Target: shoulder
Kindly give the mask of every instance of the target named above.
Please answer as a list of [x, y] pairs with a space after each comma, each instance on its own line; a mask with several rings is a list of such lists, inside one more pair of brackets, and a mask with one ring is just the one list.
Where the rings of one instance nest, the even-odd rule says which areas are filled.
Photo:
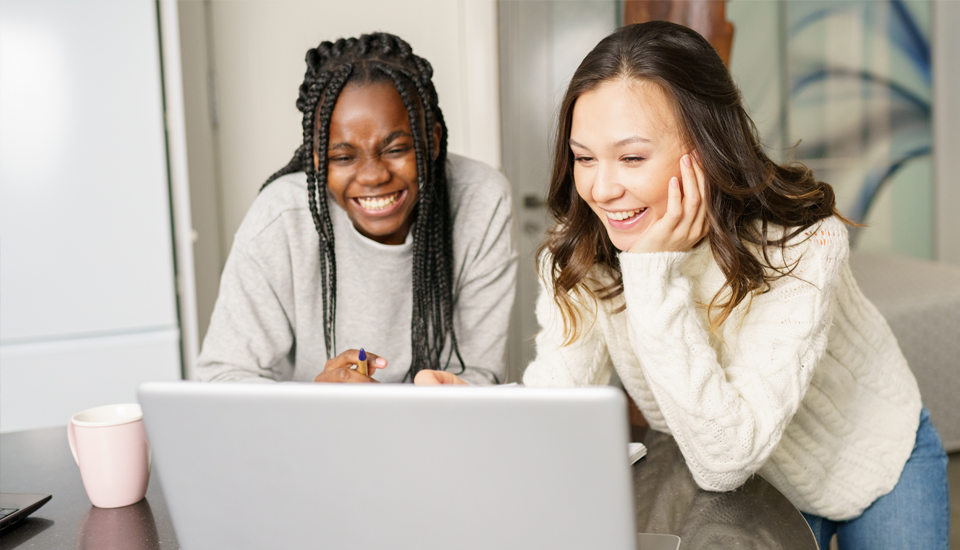
[[847, 261], [849, 254], [849, 238], [847, 228], [843, 221], [832, 215], [805, 229], [788, 242], [788, 247], [796, 247], [820, 258], [824, 261], [838, 264]]
[[778, 247], [772, 246], [768, 248], [771, 261], [776, 267], [782, 267], [799, 261], [805, 263], [815, 263], [840, 264], [846, 261], [849, 255], [849, 238], [845, 223], [835, 216], [832, 216], [821, 220], [799, 231], [779, 226], [771, 226], [768, 230], [767, 240], [775, 240], [795, 232], [789, 239], [781, 252]]
[[516, 262], [517, 254], [517, 237], [509, 183], [501, 173], [484, 163], [450, 153], [447, 160], [447, 171], [450, 200], [450, 218], [452, 223], [454, 254], [460, 258], [469, 258], [493, 265]]
[[[840, 283], [843, 270], [849, 259], [849, 244], [847, 231], [844, 222], [834, 216], [819, 221], [793, 235], [782, 250], [777, 246], [768, 247], [768, 258], [770, 262], [767, 273], [775, 279], [770, 283], [773, 288], [794, 288], [796, 281], [810, 283], [820, 291], [828, 293]], [[784, 230], [778, 227], [767, 234], [769, 239], [779, 238]], [[777, 277], [787, 273], [790, 277]]]
[[305, 216], [310, 217], [306, 189], [306, 176], [302, 171], [283, 176], [272, 182], [260, 191], [240, 226], [235, 236], [235, 240], [238, 244], [249, 243], [264, 238], [265, 234], [270, 234], [280, 226], [284, 220], [291, 219], [297, 220]]
[[490, 166], [482, 162], [448, 152], [446, 169], [450, 195], [451, 207], [454, 214], [464, 206], [476, 207], [484, 205], [493, 206], [500, 204], [509, 205], [511, 198], [510, 184], [502, 173]]
[[[623, 294], [600, 301], [599, 296], [607, 293], [617, 282], [615, 274], [611, 272], [609, 268], [599, 264], [593, 264], [575, 289], [567, 293], [569, 303], [581, 310], [593, 313], [604, 313], [608, 310], [612, 311], [619, 308], [624, 303]], [[537, 259], [537, 274], [542, 294], [548, 295], [552, 298], [555, 292], [555, 282], [559, 272], [554, 263], [554, 255], [545, 247], [540, 253]]]
[[831, 216], [822, 220], [808, 227], [791, 239], [788, 245], [790, 246], [807, 243], [814, 246], [824, 247], [849, 248], [849, 242], [848, 233], [845, 225], [840, 219], [835, 216]]

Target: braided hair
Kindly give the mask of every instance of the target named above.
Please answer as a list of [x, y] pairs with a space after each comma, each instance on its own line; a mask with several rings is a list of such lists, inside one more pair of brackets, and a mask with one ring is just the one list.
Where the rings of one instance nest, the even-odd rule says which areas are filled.
[[[334, 232], [327, 199], [327, 162], [314, 163], [314, 153], [325, 160], [329, 141], [330, 120], [340, 93], [348, 83], [359, 84], [390, 83], [395, 86], [408, 113], [416, 156], [419, 196], [415, 214], [419, 222], [413, 225], [413, 303], [411, 325], [411, 365], [403, 381], [412, 380], [421, 369], [440, 369], [442, 351], [448, 338], [452, 348], [442, 369], [447, 369], [455, 353], [463, 373], [465, 365], [459, 351], [453, 325], [453, 250], [448, 183], [445, 170], [448, 134], [432, 79], [433, 69], [429, 62], [413, 53], [410, 45], [399, 37], [385, 33], [373, 33], [334, 42], [325, 41], [305, 54], [307, 67], [296, 105], [302, 115], [303, 141], [287, 165], [269, 177], [261, 190], [279, 177], [299, 171], [306, 172], [309, 207], [319, 239], [323, 308], [323, 330], [328, 359], [336, 355], [335, 328], [337, 288]], [[439, 145], [435, 143], [432, 129], [438, 123], [442, 129]], [[431, 156], [436, 148], [440, 152], [434, 160]]]

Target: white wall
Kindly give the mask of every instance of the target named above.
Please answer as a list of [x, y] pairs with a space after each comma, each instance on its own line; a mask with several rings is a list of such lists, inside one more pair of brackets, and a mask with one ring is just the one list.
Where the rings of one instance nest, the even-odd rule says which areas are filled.
[[169, 169], [169, 181], [176, 267], [176, 281], [181, 340], [181, 353], [184, 378], [192, 378], [195, 360], [199, 353], [199, 339], [195, 277], [188, 160], [187, 155], [186, 128], [180, 48], [178, 6], [176, 0], [158, 0], [158, 11], [163, 79], [164, 104], [167, 145], [167, 162]]
[[544, 204], [549, 186], [558, 109], [569, 82], [581, 61], [600, 40], [616, 29], [621, 6], [611, 0], [565, 0], [555, 2], [515, 0], [499, 2], [500, 69], [501, 73], [504, 170], [513, 187], [513, 197], [519, 232], [519, 263], [517, 293], [512, 326], [508, 381], [519, 381], [525, 368], [535, 357], [534, 338], [541, 328], [534, 314], [539, 288], [535, 255], [552, 224]]
[[[267, 177], [287, 163], [301, 140], [301, 115], [294, 106], [305, 67], [305, 52], [323, 41], [381, 30], [399, 35], [411, 44], [415, 53], [429, 60], [435, 69], [434, 81], [450, 134], [448, 150], [500, 166], [499, 90], [497, 56], [496, 3], [492, 0], [356, 0], [352, 2], [267, 0], [197, 2], [180, 0], [181, 30], [188, 131], [197, 251], [208, 250], [207, 255], [196, 254], [201, 332], [205, 332], [216, 288], [212, 282], [227, 257], [233, 235]], [[213, 240], [219, 241], [216, 255], [210, 249]], [[211, 166], [197, 154], [214, 160]], [[219, 218], [215, 227], [210, 225], [211, 218]]]
[[192, 245], [193, 250], [194, 280], [198, 337], [202, 339], [205, 334], [218, 292], [220, 275], [224, 259], [221, 255], [221, 219], [220, 188], [217, 173], [219, 158], [213, 121], [212, 87], [210, 53], [208, 47], [208, 3], [197, 1], [177, 1], [180, 44], [180, 61], [185, 117], [184, 121], [186, 134]]
[[156, 4], [149, 0], [3, 0], [0, 9], [0, 311], [0, 432], [66, 424], [72, 414], [87, 407], [136, 400], [136, 386], [145, 380], [167, 380], [180, 378], [179, 326], [176, 300]]
[[960, 2], [953, 0], [939, 0], [934, 3], [933, 40], [932, 50], [934, 95], [933, 109], [935, 200], [935, 211], [937, 218], [935, 228], [935, 258], [941, 261], [960, 265], [960, 217], [956, 214], [960, 206], [960, 180], [957, 176], [956, 160], [960, 152], [960, 65], [960, 48], [957, 44], [957, 37], [960, 32]]

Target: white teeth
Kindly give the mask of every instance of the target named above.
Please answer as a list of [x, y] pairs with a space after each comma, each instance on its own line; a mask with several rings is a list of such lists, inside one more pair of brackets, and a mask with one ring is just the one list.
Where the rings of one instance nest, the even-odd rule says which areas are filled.
[[401, 192], [397, 192], [387, 196], [374, 198], [362, 198], [358, 197], [357, 199], [361, 207], [367, 210], [381, 210], [390, 206], [397, 202], [397, 201], [400, 196]]
[[627, 211], [619, 212], [607, 212], [608, 217], [613, 220], [622, 221], [631, 218], [640, 213], [646, 209], [638, 209], [636, 210]]

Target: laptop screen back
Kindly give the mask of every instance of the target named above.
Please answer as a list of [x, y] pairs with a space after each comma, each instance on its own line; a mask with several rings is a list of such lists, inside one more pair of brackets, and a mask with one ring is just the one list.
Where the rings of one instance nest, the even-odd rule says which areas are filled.
[[609, 387], [562, 390], [495, 388], [285, 384], [257, 385], [181, 383], [146, 383], [139, 391], [154, 461], [181, 546], [185, 548], [363, 548], [634, 549], [632, 480], [627, 462], [627, 428], [623, 393]]

